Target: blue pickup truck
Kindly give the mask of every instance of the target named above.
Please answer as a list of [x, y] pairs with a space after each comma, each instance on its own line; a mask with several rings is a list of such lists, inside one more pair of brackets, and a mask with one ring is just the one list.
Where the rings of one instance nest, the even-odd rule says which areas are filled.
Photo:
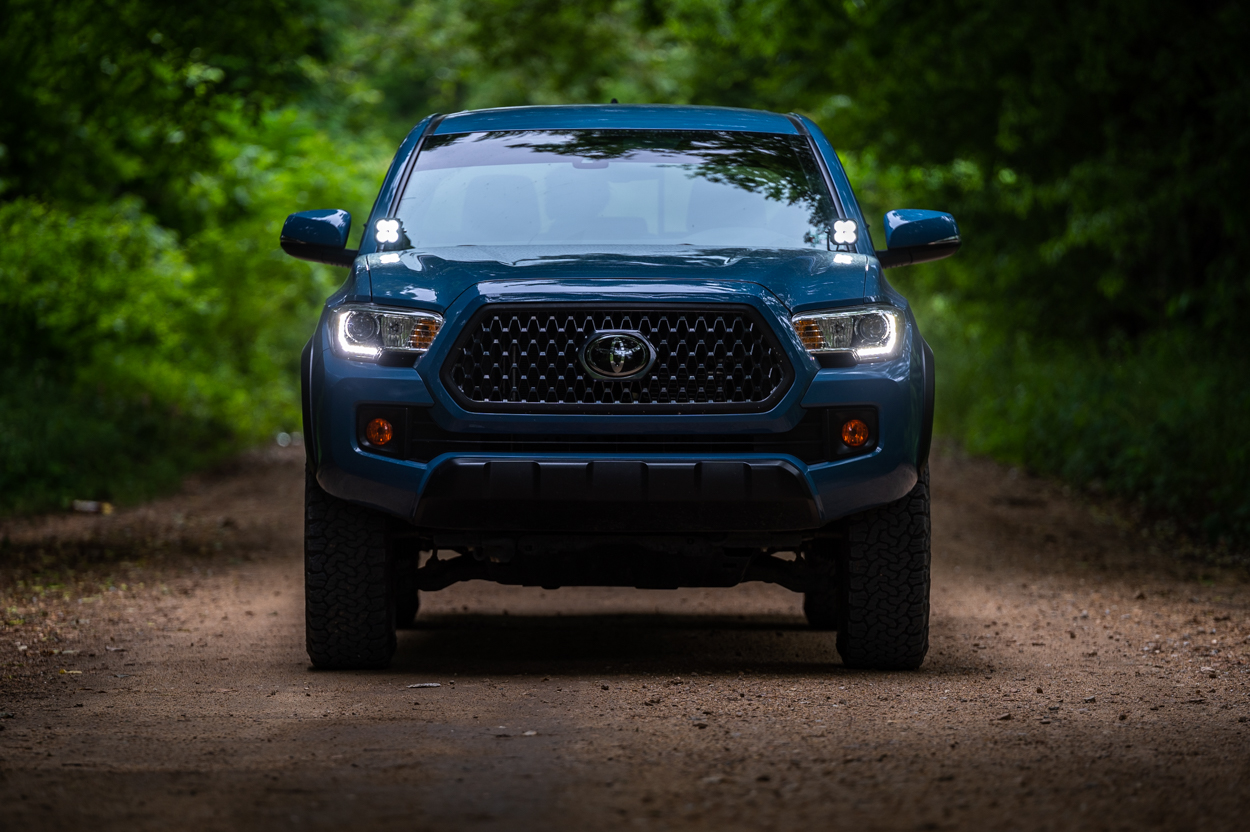
[[913, 669], [922, 664], [928, 645], [930, 567], [928, 467], [934, 400], [934, 360], [906, 300], [885, 280], [884, 269], [948, 257], [961, 244], [957, 224], [949, 214], [911, 209], [886, 214], [883, 250], [876, 250], [838, 156], [818, 127], [803, 116], [714, 107], [589, 105], [492, 109], [428, 117], [404, 139], [384, 179], [357, 251], [346, 248], [352, 217], [342, 210], [303, 211], [287, 218], [279, 241], [287, 254], [350, 269], [346, 282], [330, 297], [302, 357], [303, 416], [308, 456], [305, 523], [307, 649], [315, 667], [382, 667], [393, 657], [397, 627], [413, 626], [420, 593], [475, 579], [534, 586], [724, 587], [765, 580], [801, 593], [811, 626], [836, 631], [838, 654], [850, 668]]

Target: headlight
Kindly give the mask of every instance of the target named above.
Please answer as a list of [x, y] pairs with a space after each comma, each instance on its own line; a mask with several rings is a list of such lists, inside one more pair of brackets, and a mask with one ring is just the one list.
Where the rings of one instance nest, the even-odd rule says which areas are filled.
[[383, 309], [371, 306], [344, 306], [334, 311], [331, 321], [332, 341], [336, 352], [344, 357], [360, 360], [375, 361], [385, 352], [416, 357], [429, 349], [443, 322], [442, 317], [434, 313]]
[[900, 351], [906, 321], [899, 310], [886, 306], [873, 306], [826, 312], [802, 314], [794, 317], [792, 323], [803, 345], [810, 354], [851, 353], [859, 361], [882, 360], [895, 357]]

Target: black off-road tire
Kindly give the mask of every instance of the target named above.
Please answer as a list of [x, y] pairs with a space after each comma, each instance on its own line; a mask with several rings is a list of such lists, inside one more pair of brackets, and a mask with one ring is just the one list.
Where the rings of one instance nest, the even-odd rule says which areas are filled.
[[306, 475], [305, 502], [305, 561], [306, 641], [308, 654], [315, 667], [326, 669], [383, 668], [388, 665], [396, 648], [396, 625], [394, 560], [388, 544], [388, 517], [328, 495], [310, 473]]
[[902, 500], [858, 515], [849, 523], [845, 556], [838, 559], [839, 610], [837, 648], [845, 666], [858, 669], [909, 670], [920, 667], [928, 650], [931, 572], [929, 473], [927, 465], [911, 492]]
[[844, 525], [845, 538], [817, 541], [807, 553], [809, 584], [803, 605], [810, 624], [816, 629], [837, 630], [837, 649], [845, 666], [858, 669], [903, 670], [919, 668], [928, 650], [930, 575], [930, 516], [929, 475], [927, 465], [914, 488], [904, 499], [850, 518]]

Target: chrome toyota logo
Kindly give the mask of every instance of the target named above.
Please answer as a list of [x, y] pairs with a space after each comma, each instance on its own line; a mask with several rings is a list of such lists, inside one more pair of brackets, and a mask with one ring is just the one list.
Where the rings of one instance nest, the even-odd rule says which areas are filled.
[[654, 347], [639, 333], [631, 331], [605, 331], [595, 333], [583, 346], [580, 353], [581, 363], [593, 378], [610, 381], [623, 381], [632, 380], [642, 376], [650, 369], [656, 358]]

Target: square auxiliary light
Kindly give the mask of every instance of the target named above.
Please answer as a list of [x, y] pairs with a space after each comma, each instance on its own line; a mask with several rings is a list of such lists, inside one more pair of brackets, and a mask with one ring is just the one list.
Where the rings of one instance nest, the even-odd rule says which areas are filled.
[[835, 244], [850, 245], [856, 243], [857, 239], [857, 223], [853, 220], [838, 220], [833, 223], [834, 239]]
[[400, 233], [400, 221], [396, 219], [380, 219], [375, 224], [375, 238], [378, 243], [383, 244], [392, 244], [398, 242]]

